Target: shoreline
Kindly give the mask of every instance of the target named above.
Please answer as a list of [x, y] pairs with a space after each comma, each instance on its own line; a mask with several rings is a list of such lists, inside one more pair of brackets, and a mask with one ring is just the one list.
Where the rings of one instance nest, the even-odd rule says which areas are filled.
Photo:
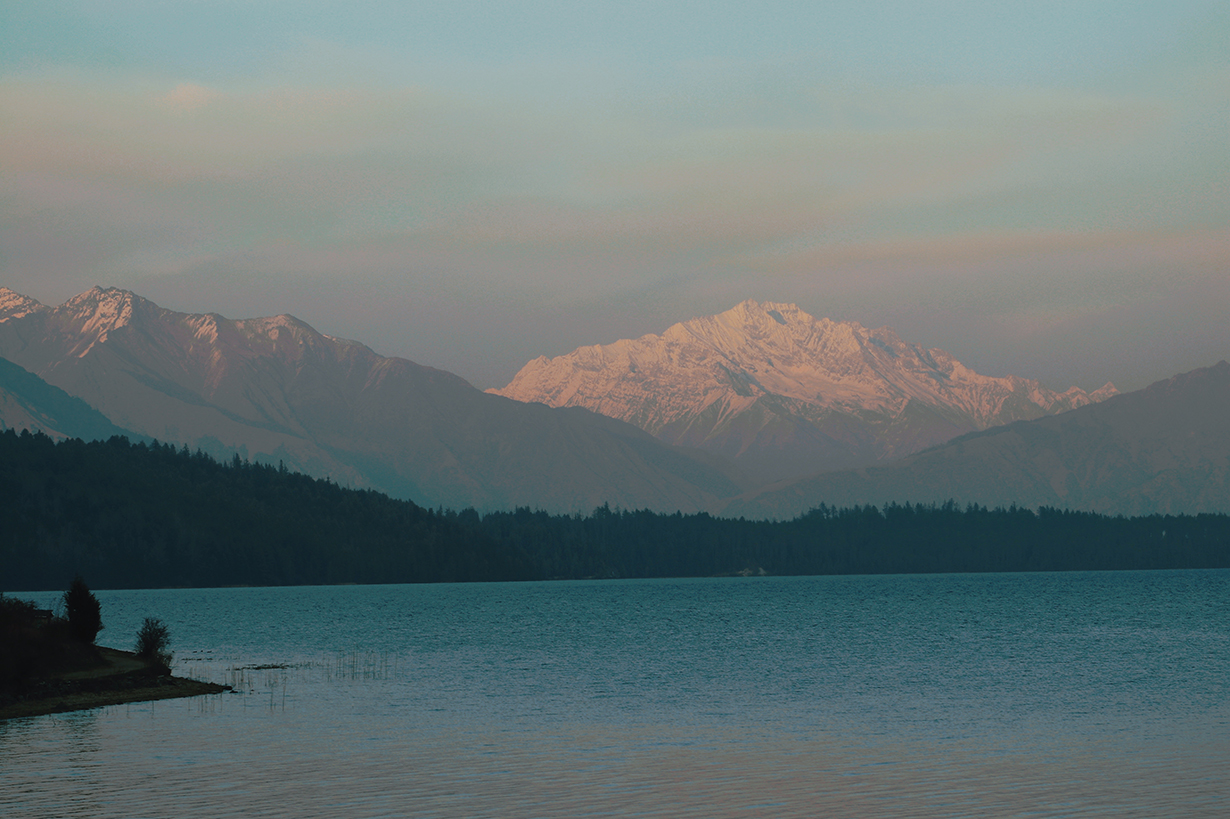
[[26, 697], [0, 704], [0, 721], [92, 709], [112, 705], [180, 698], [221, 693], [233, 689], [229, 686], [160, 673], [132, 653], [99, 646], [99, 651], [108, 662], [101, 668], [56, 675], [39, 681], [32, 686]]

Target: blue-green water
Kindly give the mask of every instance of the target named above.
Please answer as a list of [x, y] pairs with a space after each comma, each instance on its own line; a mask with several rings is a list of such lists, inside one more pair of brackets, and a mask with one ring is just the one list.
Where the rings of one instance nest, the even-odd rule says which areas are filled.
[[[0, 723], [0, 815], [7, 817], [331, 816], [520, 817], [623, 816], [1226, 816], [1230, 807], [1230, 571], [666, 580], [508, 584], [98, 592], [106, 626], [99, 643], [129, 649], [143, 616], [160, 616], [172, 628], [177, 672], [235, 685], [236, 693]], [[55, 594], [20, 595], [50, 604]]]

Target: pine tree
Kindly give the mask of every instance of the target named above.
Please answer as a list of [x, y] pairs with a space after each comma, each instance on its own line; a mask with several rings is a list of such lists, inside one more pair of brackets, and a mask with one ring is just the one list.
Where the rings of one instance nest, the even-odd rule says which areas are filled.
[[92, 644], [103, 627], [98, 600], [88, 588], [79, 574], [72, 582], [69, 589], [63, 596], [63, 602], [71, 633], [74, 639], [84, 643]]

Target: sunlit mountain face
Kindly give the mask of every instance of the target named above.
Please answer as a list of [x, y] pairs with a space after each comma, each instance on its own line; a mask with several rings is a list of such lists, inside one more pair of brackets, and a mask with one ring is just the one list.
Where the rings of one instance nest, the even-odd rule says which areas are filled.
[[1073, 409], [1117, 394], [1111, 383], [1091, 394], [1075, 387], [1057, 393], [1023, 377], [988, 377], [970, 370], [945, 351], [904, 342], [891, 328], [868, 329], [856, 322], [817, 319], [792, 304], [748, 301], [723, 313], [676, 324], [660, 334], [578, 349], [564, 356], [531, 360], [498, 395], [556, 407], [579, 406], [632, 423], [670, 443], [704, 448], [734, 459], [757, 480], [771, 481], [903, 457], [970, 431]]

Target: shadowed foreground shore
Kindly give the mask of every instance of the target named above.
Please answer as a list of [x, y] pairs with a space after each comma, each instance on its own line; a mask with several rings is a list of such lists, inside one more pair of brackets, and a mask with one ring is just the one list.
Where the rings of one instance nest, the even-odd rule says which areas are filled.
[[0, 696], [0, 720], [59, 713], [119, 704], [177, 698], [218, 693], [231, 690], [230, 686], [171, 676], [160, 666], [146, 662], [132, 653], [98, 646], [104, 664], [88, 669], [55, 674], [32, 682], [17, 696]]

